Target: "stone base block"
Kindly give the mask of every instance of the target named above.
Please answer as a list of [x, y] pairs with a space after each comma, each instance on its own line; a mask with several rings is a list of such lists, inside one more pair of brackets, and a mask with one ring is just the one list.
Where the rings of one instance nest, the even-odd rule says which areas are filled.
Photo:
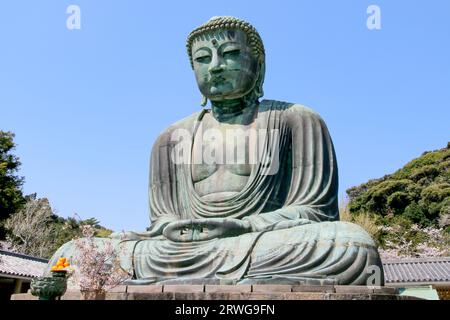
[[[182, 285], [124, 285], [114, 288], [106, 294], [106, 300], [407, 300], [414, 299], [421, 300], [417, 298], [397, 295], [397, 289], [390, 287], [345, 286], [323, 285], [325, 286], [295, 285], [210, 285]], [[61, 298], [61, 300], [81, 300], [81, 293], [78, 291], [67, 291]], [[37, 297], [33, 296], [29, 293], [24, 294], [15, 294], [11, 296], [11, 300], [37, 300]]]

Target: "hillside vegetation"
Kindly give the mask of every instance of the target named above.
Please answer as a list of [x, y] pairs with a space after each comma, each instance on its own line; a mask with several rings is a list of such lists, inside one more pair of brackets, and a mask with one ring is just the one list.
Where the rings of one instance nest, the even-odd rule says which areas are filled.
[[429, 241], [428, 246], [437, 248], [433, 255], [447, 255], [449, 246], [450, 222], [450, 141], [446, 148], [429, 152], [425, 152], [419, 157], [409, 162], [402, 168], [393, 173], [378, 179], [374, 179], [360, 185], [347, 190], [348, 202], [341, 211], [341, 215], [347, 220], [355, 222], [361, 221], [383, 249], [397, 248], [401, 251], [403, 247], [405, 255], [420, 255], [419, 248]]

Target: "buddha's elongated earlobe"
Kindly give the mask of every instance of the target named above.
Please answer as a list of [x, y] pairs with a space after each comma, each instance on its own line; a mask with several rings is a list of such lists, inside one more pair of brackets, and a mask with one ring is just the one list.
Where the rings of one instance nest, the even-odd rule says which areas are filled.
[[258, 79], [257, 79], [254, 91], [257, 98], [260, 98], [264, 96], [263, 88], [263, 84], [265, 75], [265, 64], [263, 61], [260, 65]]
[[207, 102], [207, 98], [203, 95], [202, 94], [201, 106], [204, 107], [206, 106]]

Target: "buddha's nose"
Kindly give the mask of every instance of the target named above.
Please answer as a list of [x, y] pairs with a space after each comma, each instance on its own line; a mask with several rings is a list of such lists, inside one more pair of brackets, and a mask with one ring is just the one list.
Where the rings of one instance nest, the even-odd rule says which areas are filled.
[[208, 70], [211, 74], [216, 74], [221, 73], [224, 69], [224, 67], [222, 61], [218, 55], [214, 55], [212, 59], [211, 63]]

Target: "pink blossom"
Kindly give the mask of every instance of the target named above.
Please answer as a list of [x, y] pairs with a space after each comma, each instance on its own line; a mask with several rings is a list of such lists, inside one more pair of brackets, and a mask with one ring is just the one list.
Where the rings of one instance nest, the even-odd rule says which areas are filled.
[[[392, 235], [391, 240], [386, 240], [382, 248], [378, 250], [382, 259], [393, 259], [413, 257], [430, 257], [447, 256], [449, 253], [449, 239], [444, 230], [431, 227], [421, 228], [415, 224], [406, 230], [397, 224], [389, 227], [380, 227], [382, 231], [388, 232]], [[424, 241], [418, 244], [408, 240], [408, 235], [421, 235], [424, 239]]]
[[75, 239], [74, 243], [78, 253], [73, 265], [75, 271], [70, 285], [78, 287], [83, 291], [91, 291], [104, 292], [118, 285], [130, 276], [126, 271], [122, 269], [120, 265], [119, 254], [115, 250], [110, 241], [98, 238], [94, 238], [95, 229], [90, 225], [85, 225], [81, 227], [84, 238]]

